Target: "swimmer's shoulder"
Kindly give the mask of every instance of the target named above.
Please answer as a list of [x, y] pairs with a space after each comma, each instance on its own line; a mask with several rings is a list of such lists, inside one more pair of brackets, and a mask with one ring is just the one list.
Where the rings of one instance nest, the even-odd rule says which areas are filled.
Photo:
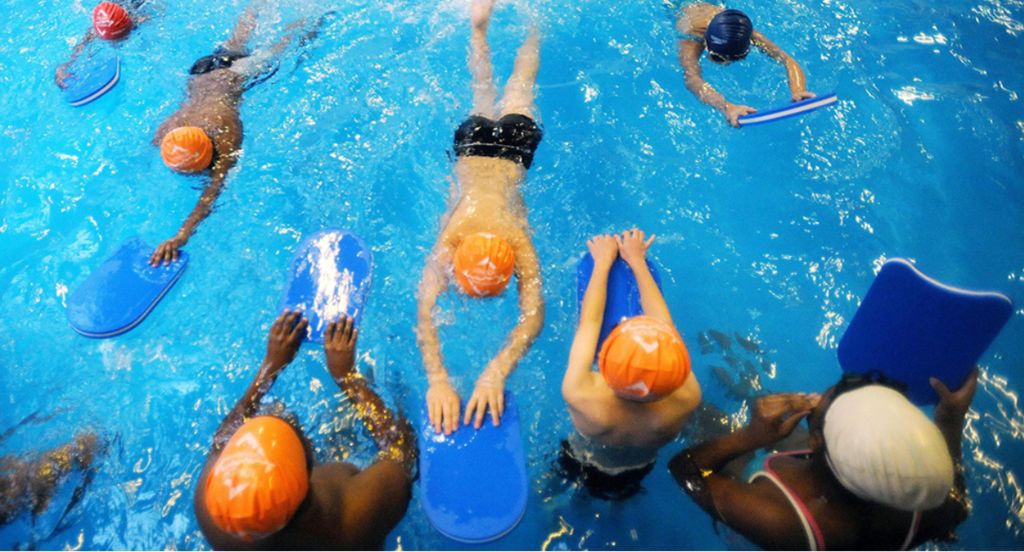
[[698, 39], [702, 39], [709, 24], [712, 18], [724, 9], [723, 7], [705, 2], [699, 2], [685, 6], [680, 10], [677, 22], [677, 32], [684, 37], [689, 37]]

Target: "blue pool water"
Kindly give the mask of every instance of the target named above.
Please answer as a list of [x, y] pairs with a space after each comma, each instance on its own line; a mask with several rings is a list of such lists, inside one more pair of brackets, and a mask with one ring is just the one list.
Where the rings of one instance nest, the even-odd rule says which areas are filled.
[[[691, 348], [706, 400], [744, 423], [748, 407], [711, 373], [724, 359], [699, 353], [696, 335], [711, 328], [731, 336], [736, 359], [754, 364], [764, 390], [821, 391], [837, 377], [836, 344], [883, 258], [914, 258], [925, 272], [959, 286], [1001, 289], [1019, 308], [983, 361], [982, 379], [965, 435], [968, 482], [975, 510], [950, 548], [1021, 548], [1024, 544], [1024, 421], [1018, 399], [1024, 350], [1024, 103], [1024, 4], [1019, 0], [740, 3], [758, 27], [801, 61], [814, 91], [838, 91], [838, 107], [786, 122], [736, 131], [685, 91], [676, 58], [671, 7], [658, 2], [500, 2], [491, 31], [497, 75], [504, 80], [530, 20], [541, 26], [542, 59], [537, 102], [546, 133], [523, 191], [543, 268], [548, 317], [542, 334], [509, 383], [519, 399], [531, 484], [529, 510], [520, 526], [493, 548], [722, 548], [730, 545], [671, 480], [663, 464], [685, 441], [668, 447], [640, 496], [624, 503], [598, 502], [561, 481], [552, 468], [560, 440], [572, 428], [558, 392], [575, 320], [575, 264], [587, 236], [637, 225], [659, 236], [652, 252], [661, 265], [668, 302]], [[197, 199], [199, 180], [169, 173], [149, 141], [158, 124], [183, 98], [187, 68], [227, 35], [244, 3], [160, 1], [154, 17], [116, 49], [123, 59], [122, 83], [85, 109], [65, 105], [51, 75], [87, 24], [90, 1], [7, 2], [0, 38], [0, 210], [0, 435], [36, 411], [41, 417], [16, 429], [0, 445], [1, 454], [23, 454], [59, 445], [86, 428], [96, 431], [110, 443], [82, 499], [64, 515], [23, 516], [0, 530], [0, 548], [207, 548], [192, 514], [191, 495], [213, 431], [254, 374], [284, 285], [291, 253], [303, 238], [328, 225], [351, 228], [371, 245], [377, 266], [361, 334], [359, 365], [390, 403], [415, 414], [426, 390], [413, 330], [417, 279], [447, 205], [451, 132], [469, 110], [468, 25], [463, 0], [274, 2], [254, 42], [269, 41], [287, 21], [331, 7], [338, 12], [301, 56], [291, 51], [278, 74], [246, 95], [244, 154], [214, 212], [187, 247], [192, 263], [177, 286], [142, 326], [120, 338], [98, 341], [79, 337], [65, 323], [66, 296], [120, 243], [136, 234], [155, 244], [172, 235]], [[323, 460], [369, 461], [374, 451], [325, 372], [322, 352], [307, 346], [279, 380], [272, 394], [298, 411]], [[443, 350], [464, 394], [515, 318], [514, 294], [489, 302], [443, 299]], [[756, 54], [728, 68], [705, 67], [707, 78], [733, 100], [764, 109], [788, 101], [782, 68]], [[387, 543], [405, 549], [458, 547], [429, 528], [416, 490], [409, 512]], [[53, 501], [60, 511], [82, 480], [72, 478]], [[760, 355], [736, 346], [735, 334], [760, 342]]]

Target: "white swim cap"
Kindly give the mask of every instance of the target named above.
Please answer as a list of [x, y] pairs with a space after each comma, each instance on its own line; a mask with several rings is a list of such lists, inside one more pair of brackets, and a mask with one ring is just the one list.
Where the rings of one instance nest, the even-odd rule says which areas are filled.
[[942, 505], [953, 483], [953, 464], [945, 441], [937, 426], [903, 395], [891, 388], [880, 385], [869, 385], [840, 395], [833, 401], [825, 415], [824, 437], [828, 453], [827, 458], [832, 471], [842, 485], [860, 498], [906, 511], [926, 510]]

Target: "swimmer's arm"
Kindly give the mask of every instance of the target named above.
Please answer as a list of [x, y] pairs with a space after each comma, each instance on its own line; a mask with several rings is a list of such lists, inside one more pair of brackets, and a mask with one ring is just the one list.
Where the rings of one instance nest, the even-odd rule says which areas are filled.
[[674, 325], [668, 308], [662, 293], [654, 279], [646, 262], [641, 262], [630, 265], [636, 278], [641, 300], [641, 304], [644, 314]]
[[587, 391], [594, 381], [592, 367], [601, 329], [607, 297], [607, 287], [611, 264], [595, 264], [580, 309], [580, 319], [570, 351], [567, 369], [562, 381], [562, 393], [564, 400], [574, 408], [579, 408], [580, 400], [588, 395]]
[[308, 322], [299, 312], [284, 311], [272, 325], [268, 334], [268, 342], [266, 355], [254, 379], [215, 432], [210, 456], [218, 454], [240, 424], [255, 414], [262, 399], [271, 388], [282, 370], [291, 362], [298, 350], [306, 333]]
[[[342, 500], [341, 527], [348, 528], [349, 542], [354, 544], [356, 549], [367, 549], [380, 548], [388, 534], [401, 520], [404, 516], [411, 498], [412, 476], [401, 464], [388, 460], [380, 460], [350, 478], [346, 477], [344, 481], [344, 500]], [[330, 547], [329, 543], [319, 547], [324, 548]]]
[[751, 39], [753, 43], [766, 54], [785, 66], [792, 100], [796, 101], [814, 96], [814, 94], [806, 91], [806, 77], [801, 67], [798, 62], [773, 42], [758, 31], [754, 31]]
[[55, 81], [62, 89], [66, 87], [66, 80], [70, 75], [67, 70], [81, 54], [87, 46], [96, 36], [92, 28], [90, 28], [81, 40], [76, 45], [72, 52], [68, 61], [58, 66], [55, 72]]
[[679, 60], [684, 72], [684, 81], [687, 88], [701, 101], [725, 113], [729, 103], [722, 94], [713, 87], [703, 78], [700, 63], [700, 58], [704, 47], [700, 42], [690, 39], [679, 40]]
[[194, 233], [200, 223], [209, 216], [217, 199], [221, 193], [229, 171], [236, 164], [236, 156], [231, 146], [218, 144], [218, 151], [233, 152], [219, 155], [212, 169], [210, 182], [205, 188], [200, 198], [194, 208], [181, 227], [176, 237], [180, 242], [179, 246], [184, 246]]
[[669, 469], [674, 479], [696, 504], [715, 519], [723, 522], [749, 539], [767, 549], [805, 549], [808, 544], [802, 530], [792, 510], [781, 496], [774, 495], [775, 490], [739, 480], [727, 475], [715, 473], [732, 460], [760, 448], [761, 444], [752, 440], [741, 430], [729, 435], [681, 452], [670, 460]]
[[505, 380], [514, 369], [519, 360], [524, 356], [542, 329], [544, 317], [544, 306], [542, 294], [542, 283], [539, 262], [536, 252], [528, 236], [521, 236], [516, 241], [520, 244], [515, 251], [517, 266], [520, 317], [516, 326], [510, 334], [504, 347], [488, 365], [483, 375]]
[[433, 318], [433, 312], [438, 296], [448, 287], [448, 278], [444, 267], [451, 263], [451, 253], [442, 236], [432, 252], [424, 268], [418, 291], [417, 328], [417, 337], [429, 383], [447, 383], [449, 378], [442, 359], [437, 328]]
[[417, 450], [412, 427], [404, 416], [396, 416], [393, 412], [355, 369], [354, 360], [358, 332], [351, 318], [343, 317], [342, 319], [329, 325], [324, 335], [324, 343], [329, 373], [335, 382], [348, 398], [356, 413], [368, 430], [379, 448], [379, 459], [396, 461], [411, 475], [416, 461]]

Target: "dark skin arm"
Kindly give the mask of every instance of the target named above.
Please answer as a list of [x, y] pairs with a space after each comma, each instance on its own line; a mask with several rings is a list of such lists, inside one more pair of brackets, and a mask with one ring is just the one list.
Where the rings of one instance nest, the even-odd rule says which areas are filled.
[[223, 190], [227, 174], [237, 161], [236, 151], [237, 145], [225, 139], [218, 139], [216, 146], [218, 155], [211, 171], [211, 179], [197, 203], [174, 237], [162, 243], [156, 249], [150, 260], [150, 266], [156, 266], [162, 263], [169, 264], [178, 260], [179, 256], [179, 249], [184, 246], [195, 232], [199, 224], [209, 216], [217, 199]]
[[935, 422], [943, 435], [954, 463], [954, 486], [946, 502], [937, 508], [924, 513], [918, 533], [912, 546], [917, 546], [931, 539], [946, 539], [952, 537], [953, 530], [968, 517], [970, 510], [970, 503], [965, 484], [965, 473], [962, 455], [962, 436], [965, 419], [977, 388], [978, 372], [976, 367], [960, 388], [954, 392], [949, 390], [942, 382], [935, 378], [931, 378], [930, 383], [940, 398], [934, 413]]
[[71, 75], [69, 69], [89, 44], [96, 36], [91, 27], [74, 48], [71, 55], [67, 61], [56, 68], [55, 73], [55, 81], [58, 86], [63, 89], [67, 87], [66, 81]]
[[755, 482], [748, 483], [720, 473], [727, 463], [740, 456], [775, 443], [789, 435], [800, 421], [812, 411], [820, 397], [800, 394], [778, 394], [763, 397], [757, 401], [750, 425], [727, 436], [716, 439], [679, 453], [669, 462], [669, 470], [677, 482], [697, 504], [714, 518], [722, 521], [756, 543], [767, 548], [800, 549], [806, 547], [806, 538], [797, 516], [785, 498], [772, 487]]
[[354, 360], [358, 332], [351, 317], [343, 317], [326, 328], [324, 338], [328, 369], [333, 379], [348, 398], [379, 447], [378, 461], [345, 482], [345, 495], [342, 504], [342, 527], [359, 528], [364, 537], [362, 547], [381, 547], [389, 531], [404, 517], [411, 495], [412, 474], [417, 458], [417, 448], [413, 429], [405, 417], [395, 415], [355, 369]]

